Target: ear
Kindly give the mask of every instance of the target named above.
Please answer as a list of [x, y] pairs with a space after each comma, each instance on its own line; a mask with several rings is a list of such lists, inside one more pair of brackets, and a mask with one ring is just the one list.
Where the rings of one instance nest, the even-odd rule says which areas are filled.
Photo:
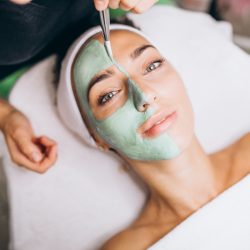
[[110, 147], [102, 138], [92, 131], [90, 133], [95, 142], [99, 149], [106, 152], [110, 150]]
[[101, 142], [97, 142], [96, 140], [96, 143], [99, 149], [105, 152], [106, 152], [110, 151], [110, 147], [105, 143]]

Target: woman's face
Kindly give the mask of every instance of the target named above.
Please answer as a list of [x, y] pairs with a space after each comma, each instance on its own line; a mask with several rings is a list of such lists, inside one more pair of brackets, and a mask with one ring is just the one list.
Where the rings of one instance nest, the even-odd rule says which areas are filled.
[[[179, 155], [190, 143], [193, 136], [193, 114], [192, 109], [181, 79], [175, 70], [170, 64], [159, 52], [152, 44], [138, 34], [127, 31], [111, 31], [111, 40], [114, 62], [108, 60], [103, 45], [102, 37], [99, 35], [94, 38], [97, 41], [91, 41], [92, 50], [98, 53], [99, 62], [94, 54], [91, 62], [91, 53], [86, 54], [89, 49], [83, 48], [83, 53], [79, 55], [80, 60], [76, 59], [73, 76], [79, 101], [82, 105], [82, 109], [99, 143], [107, 145], [112, 148], [125, 157], [138, 160], [158, 160], [171, 159]], [[86, 84], [85, 93], [86, 100], [82, 102], [84, 96], [78, 93], [83, 91], [82, 86]], [[91, 68], [90, 72], [85, 70]], [[81, 57], [86, 59], [81, 61]], [[84, 78], [88, 74], [88, 79]]]

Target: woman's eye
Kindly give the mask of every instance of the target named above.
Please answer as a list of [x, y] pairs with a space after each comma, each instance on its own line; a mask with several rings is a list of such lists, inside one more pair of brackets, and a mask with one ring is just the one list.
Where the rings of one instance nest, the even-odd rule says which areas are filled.
[[99, 97], [98, 102], [99, 105], [104, 105], [114, 97], [112, 96], [114, 96], [119, 92], [117, 91], [112, 91], [108, 93]]
[[164, 60], [162, 59], [160, 60], [158, 60], [151, 63], [149, 65], [146, 69], [147, 73], [151, 72], [152, 71], [153, 71], [161, 66]]

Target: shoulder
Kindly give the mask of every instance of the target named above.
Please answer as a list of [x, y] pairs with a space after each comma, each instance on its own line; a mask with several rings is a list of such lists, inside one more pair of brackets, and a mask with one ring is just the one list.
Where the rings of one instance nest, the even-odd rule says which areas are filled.
[[114, 236], [104, 244], [100, 250], [129, 250], [142, 250], [146, 248], [145, 243], [146, 245], [144, 230], [140, 228], [131, 228], [123, 231]]
[[221, 177], [222, 175], [225, 179], [226, 183], [234, 183], [241, 179], [245, 176], [250, 173], [250, 133], [247, 133], [240, 138], [232, 144], [229, 146], [211, 155], [210, 154], [210, 158], [214, 164], [214, 165], [220, 174]]
[[248, 133], [243, 136], [235, 143], [234, 162], [234, 166], [235, 170], [241, 170], [245, 172], [245, 174], [249, 174], [250, 172], [250, 133]]

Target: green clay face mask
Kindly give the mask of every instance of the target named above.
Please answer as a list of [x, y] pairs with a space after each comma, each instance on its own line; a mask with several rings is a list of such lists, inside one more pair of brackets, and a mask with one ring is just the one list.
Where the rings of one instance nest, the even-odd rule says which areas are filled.
[[112, 148], [131, 159], [148, 161], [157, 160], [166, 160], [174, 158], [180, 154], [180, 150], [171, 137], [166, 133], [154, 138], [143, 138], [137, 131], [140, 126], [153, 115], [155, 111], [151, 108], [149, 108], [144, 112], [137, 111], [142, 102], [145, 103], [146, 97], [133, 80], [129, 78], [127, 82], [129, 91], [128, 92], [128, 99], [123, 105], [108, 117], [100, 121], [95, 118], [89, 105], [88, 98], [88, 89], [91, 79], [99, 72], [108, 68], [113, 65], [116, 65], [121, 72], [128, 76], [128, 74], [116, 62], [111, 60], [108, 56], [104, 46], [98, 40], [92, 40], [79, 54], [75, 62], [73, 69], [73, 76], [76, 88], [77, 95], [90, 124], [100, 137]]

